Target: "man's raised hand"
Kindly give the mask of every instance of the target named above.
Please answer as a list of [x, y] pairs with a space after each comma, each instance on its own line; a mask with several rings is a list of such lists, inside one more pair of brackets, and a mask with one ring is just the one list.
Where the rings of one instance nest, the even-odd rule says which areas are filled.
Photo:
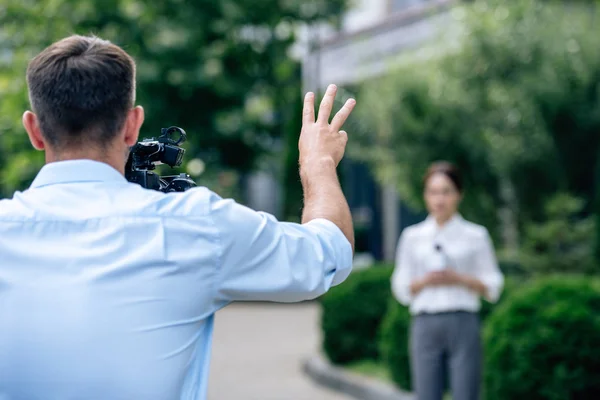
[[333, 106], [337, 90], [336, 85], [330, 85], [328, 88], [320, 105], [317, 118], [315, 121], [315, 97], [313, 93], [307, 93], [304, 100], [302, 129], [299, 142], [300, 162], [300, 166], [304, 167], [310, 164], [319, 164], [331, 160], [336, 167], [343, 157], [348, 139], [347, 133], [340, 130], [352, 111], [356, 103], [355, 99], [349, 99], [333, 118], [330, 124], [329, 120]]

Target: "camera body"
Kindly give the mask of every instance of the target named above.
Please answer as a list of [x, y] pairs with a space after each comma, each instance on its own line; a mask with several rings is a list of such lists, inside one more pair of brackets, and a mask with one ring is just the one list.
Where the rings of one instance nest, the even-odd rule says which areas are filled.
[[[166, 164], [172, 167], [177, 167], [181, 165], [185, 151], [186, 150], [178, 145], [186, 141], [186, 134], [184, 130], [178, 127], [161, 128], [161, 135], [157, 138], [150, 138], [142, 140], [132, 147], [125, 168], [125, 177], [129, 182], [136, 183], [145, 188], [156, 190], [167, 193], [170, 192], [183, 192], [197, 185], [187, 174], [183, 173], [171, 176], [160, 176], [152, 171], [160, 164]], [[180, 136], [176, 139], [172, 136], [176, 134]]]

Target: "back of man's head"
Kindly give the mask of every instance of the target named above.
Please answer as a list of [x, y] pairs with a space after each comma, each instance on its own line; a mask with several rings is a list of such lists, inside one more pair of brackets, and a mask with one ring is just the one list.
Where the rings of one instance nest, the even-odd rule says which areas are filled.
[[27, 79], [30, 100], [33, 111], [37, 115], [41, 132], [47, 144], [58, 150], [75, 147], [88, 146], [103, 146], [110, 143], [121, 129], [126, 119], [128, 111], [132, 108], [135, 100], [135, 64], [132, 58], [122, 49], [108, 41], [97, 38], [74, 35], [59, 41], [45, 49], [30, 62], [27, 71]]

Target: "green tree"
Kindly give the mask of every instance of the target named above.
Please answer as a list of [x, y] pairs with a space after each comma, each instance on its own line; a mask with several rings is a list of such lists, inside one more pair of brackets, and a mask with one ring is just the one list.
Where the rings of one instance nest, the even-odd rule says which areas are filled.
[[523, 238], [523, 249], [521, 253], [521, 263], [530, 273], [546, 275], [550, 273], [598, 273], [598, 268], [594, 259], [594, 250], [596, 230], [594, 217], [590, 216], [583, 218], [579, 217], [586, 202], [567, 194], [559, 194], [549, 199], [545, 205], [545, 220], [540, 223], [532, 223], [525, 227]]
[[[284, 217], [288, 220], [293, 220], [300, 221], [301, 217], [301, 211], [303, 204], [303, 192], [299, 174], [299, 164], [298, 166], [299, 153], [298, 142], [299, 138], [298, 134], [302, 127], [302, 116], [300, 111], [303, 106], [302, 98], [299, 95], [292, 98], [291, 106], [286, 111], [293, 111], [286, 120], [284, 132], [284, 167], [283, 171], [284, 205]], [[297, 72], [300, 73], [300, 68]]]
[[467, 216], [488, 226], [496, 238], [500, 232], [495, 228], [506, 222], [506, 209], [521, 232], [528, 221], [539, 221], [545, 218], [542, 203], [557, 191], [571, 193], [584, 200], [583, 214], [593, 211], [596, 181], [600, 180], [599, 154], [600, 146], [600, 48], [597, 44], [600, 28], [597, 23], [599, 10], [591, 6], [573, 5], [554, 2], [480, 0], [456, 8], [453, 14], [460, 29], [456, 46], [446, 48], [440, 57], [406, 63], [386, 77], [364, 86], [360, 100], [371, 105], [362, 117], [368, 119], [375, 131], [360, 137], [360, 145], [370, 149], [357, 152], [371, 162], [381, 180], [396, 184], [405, 201], [416, 207], [422, 207], [420, 177], [430, 162], [439, 159], [453, 160], [465, 172], [468, 190], [463, 210]]
[[224, 1], [202, 0], [187, 2], [175, 0], [148, 2], [136, 0], [109, 0], [98, 2], [87, 0], [5, 0], [0, 6], [0, 111], [2, 194], [7, 195], [29, 183], [42, 162], [42, 155], [30, 152], [20, 121], [21, 113], [27, 106], [25, 79], [25, 67], [29, 59], [52, 42], [73, 33], [98, 35], [124, 47], [136, 59], [138, 66], [138, 102], [146, 109], [146, 122], [143, 129], [143, 136], [155, 136], [161, 127], [179, 125], [188, 132], [187, 159], [198, 157], [206, 163], [208, 172], [229, 169], [243, 172], [253, 168], [261, 154], [272, 152], [290, 114], [288, 110], [291, 99], [301, 95], [297, 61], [289, 57], [289, 52], [296, 39], [296, 32], [301, 25], [325, 22], [336, 23], [347, 0], [305, 2], [294, 0]]

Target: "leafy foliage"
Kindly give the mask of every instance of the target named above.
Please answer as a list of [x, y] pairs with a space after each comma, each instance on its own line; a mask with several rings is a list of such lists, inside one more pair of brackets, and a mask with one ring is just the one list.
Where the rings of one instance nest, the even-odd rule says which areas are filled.
[[299, 151], [298, 142], [299, 138], [298, 133], [302, 128], [302, 114], [297, 111], [302, 109], [302, 97], [296, 96], [290, 106], [289, 110], [293, 111], [293, 115], [286, 119], [286, 123], [284, 131], [284, 152], [283, 175], [284, 201], [284, 216], [286, 220], [300, 222], [301, 218], [301, 211], [303, 204], [303, 191], [299, 174]]
[[583, 277], [560, 277], [544, 278], [523, 288], [492, 313], [486, 324], [484, 339], [486, 351], [485, 386], [487, 400], [514, 399], [550, 400], [557, 399], [590, 399], [600, 397], [600, 382], [597, 378], [597, 372], [600, 368], [600, 286], [598, 281]]
[[460, 29], [456, 45], [437, 51], [437, 57], [404, 63], [385, 77], [364, 85], [360, 97], [362, 102], [370, 105], [357, 110], [374, 129], [356, 136], [358, 143], [352, 153], [370, 162], [381, 181], [396, 185], [404, 200], [416, 208], [423, 208], [421, 177], [430, 162], [440, 159], [456, 162], [466, 175], [467, 193], [464, 202], [464, 215], [483, 224], [497, 237], [499, 223], [497, 211], [509, 207], [517, 217], [521, 228], [529, 221], [540, 221], [544, 216], [539, 204], [558, 191], [571, 193], [584, 200], [583, 213], [592, 212], [600, 174], [600, 48], [597, 44], [600, 28], [597, 23], [600, 10], [593, 7], [552, 2], [479, 0], [455, 9], [453, 14]]
[[394, 299], [390, 299], [388, 310], [383, 321], [379, 335], [379, 346], [383, 361], [389, 370], [393, 380], [396, 385], [401, 388], [408, 391], [412, 391], [412, 380], [410, 360], [409, 339], [410, 324], [411, 318], [408, 308], [400, 304]]
[[530, 272], [539, 274], [556, 273], [588, 273], [599, 272], [594, 259], [594, 249], [596, 230], [595, 219], [592, 215], [584, 218], [579, 217], [585, 205], [584, 201], [567, 194], [560, 194], [553, 197], [547, 202], [545, 207], [546, 217], [544, 222], [536, 223], [526, 226], [524, 237], [524, 243], [521, 258], [522, 264], [526, 266]]
[[321, 322], [323, 333], [323, 349], [331, 361], [338, 364], [346, 364], [354, 361], [368, 359], [377, 359], [379, 355], [377, 344], [377, 335], [382, 320], [387, 310], [388, 302], [391, 295], [390, 280], [393, 270], [391, 266], [377, 265], [367, 269], [355, 272], [350, 276], [344, 284], [334, 288], [322, 298], [322, 304], [323, 310]]
[[200, 158], [207, 166], [207, 174], [224, 168], [242, 172], [254, 168], [259, 155], [277, 150], [277, 140], [289, 115], [289, 100], [300, 96], [299, 63], [288, 56], [301, 25], [327, 21], [335, 24], [345, 5], [345, 0], [321, 0], [306, 2], [293, 0], [223, 1], [202, 0], [186, 2], [175, 0], [144, 2], [137, 0], [111, 0], [100, 2], [85, 0], [5, 0], [0, 5], [0, 140], [2, 177], [1, 194], [7, 195], [29, 183], [43, 161], [42, 155], [31, 151], [20, 123], [22, 112], [28, 107], [26, 95], [25, 70], [28, 60], [52, 42], [71, 34], [94, 34], [120, 45], [136, 59], [138, 66], [138, 102], [145, 107], [146, 120], [142, 134], [147, 137], [157, 135], [161, 127], [176, 125], [183, 127], [189, 134], [187, 159]]

